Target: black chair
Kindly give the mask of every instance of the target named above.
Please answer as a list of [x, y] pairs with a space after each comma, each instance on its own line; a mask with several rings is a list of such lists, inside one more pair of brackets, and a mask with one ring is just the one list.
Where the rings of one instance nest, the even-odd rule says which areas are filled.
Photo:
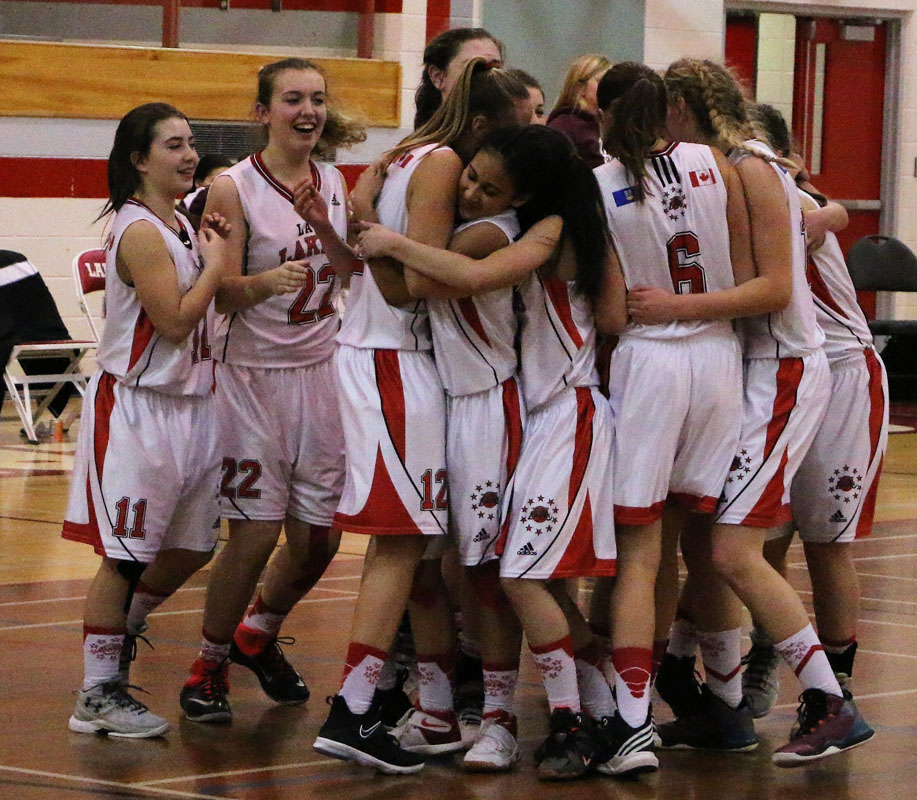
[[[917, 292], [917, 256], [909, 247], [899, 240], [891, 237], [871, 235], [860, 239], [851, 248], [847, 257], [847, 265], [854, 287], [859, 291]], [[869, 327], [874, 335], [917, 335], [917, 320], [897, 320], [886, 319], [869, 321]]]

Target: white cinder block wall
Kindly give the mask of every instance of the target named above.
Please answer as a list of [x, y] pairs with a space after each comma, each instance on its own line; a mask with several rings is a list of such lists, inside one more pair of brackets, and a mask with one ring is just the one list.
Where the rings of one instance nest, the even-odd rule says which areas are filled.
[[765, 14], [760, 15], [758, 21], [757, 77], [756, 88], [756, 101], [763, 103], [768, 103], [780, 111], [787, 123], [788, 127], [792, 127], [792, 107], [795, 52], [796, 20], [794, 16], [786, 14]]

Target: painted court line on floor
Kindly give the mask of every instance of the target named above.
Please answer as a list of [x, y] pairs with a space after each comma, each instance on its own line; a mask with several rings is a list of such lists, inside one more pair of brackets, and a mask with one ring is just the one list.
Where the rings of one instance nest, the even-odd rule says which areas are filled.
[[51, 779], [94, 786], [115, 788], [122, 791], [144, 793], [163, 797], [182, 798], [190, 798], [200, 800], [216, 800], [214, 795], [207, 795], [129, 783], [72, 775], [0, 765], [0, 772], [4, 772]]
[[163, 779], [157, 779], [130, 784], [134, 786], [155, 786], [172, 783], [178, 783], [254, 774], [265, 773], [309, 767], [343, 764], [342, 760], [331, 758], [287, 764], [281, 764], [264, 767], [254, 767], [246, 769], [231, 770], [223, 772], [181, 776]]

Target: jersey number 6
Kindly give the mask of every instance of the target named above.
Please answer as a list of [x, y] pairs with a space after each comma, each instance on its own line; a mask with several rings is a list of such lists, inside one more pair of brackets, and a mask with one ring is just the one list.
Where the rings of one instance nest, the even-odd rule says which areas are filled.
[[[317, 279], [315, 270], [308, 268], [308, 275], [304, 285], [288, 309], [288, 324], [295, 325], [311, 324], [334, 315], [335, 311], [331, 301], [331, 294], [333, 290], [335, 278], [335, 273], [331, 264], [326, 263], [318, 270]], [[316, 289], [316, 284], [327, 284], [327, 288], [321, 296], [317, 309], [306, 310], [310, 300]]]
[[669, 266], [672, 283], [676, 294], [696, 294], [706, 292], [705, 272], [698, 260], [701, 254], [700, 246], [698, 238], [693, 232], [687, 231], [675, 234], [667, 243], [667, 249]]

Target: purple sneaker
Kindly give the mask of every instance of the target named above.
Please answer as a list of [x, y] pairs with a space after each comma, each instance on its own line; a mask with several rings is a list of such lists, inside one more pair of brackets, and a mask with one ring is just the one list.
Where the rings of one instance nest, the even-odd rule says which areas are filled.
[[864, 720], [854, 703], [851, 694], [845, 690], [843, 697], [828, 694], [818, 689], [808, 689], [801, 694], [797, 723], [791, 732], [789, 742], [774, 752], [772, 759], [778, 767], [795, 767], [848, 750], [864, 743], [873, 737], [875, 732]]

